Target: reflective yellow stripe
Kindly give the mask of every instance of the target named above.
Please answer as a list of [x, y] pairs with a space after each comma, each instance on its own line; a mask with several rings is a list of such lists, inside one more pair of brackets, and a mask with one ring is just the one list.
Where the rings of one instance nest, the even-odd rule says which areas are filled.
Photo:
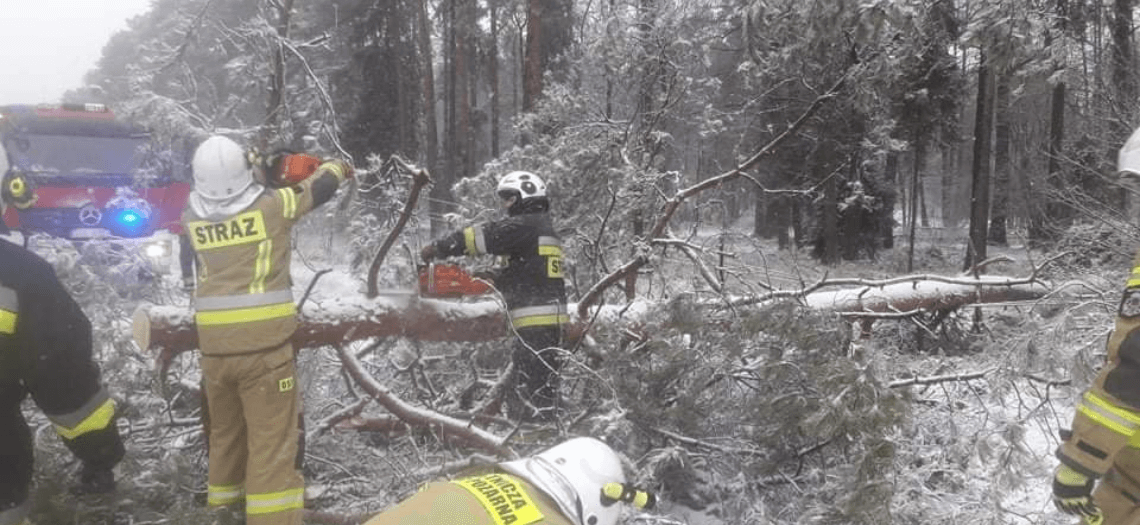
[[274, 513], [297, 509], [303, 509], [304, 505], [304, 488], [299, 488], [279, 492], [263, 494], [249, 494], [246, 498], [246, 510], [248, 515], [261, 515]]
[[218, 506], [231, 504], [241, 500], [244, 495], [243, 485], [229, 485], [225, 486], [213, 485], [208, 485], [208, 495], [207, 504], [210, 506]]
[[1130, 275], [1125, 287], [1133, 287], [1140, 286], [1140, 266], [1133, 268]]
[[9, 334], [14, 334], [18, 316], [19, 306], [18, 296], [15, 290], [6, 287], [0, 286], [0, 333]]
[[295, 218], [297, 211], [297, 202], [296, 195], [292, 188], [283, 188], [278, 190], [279, 194], [282, 198], [283, 216], [287, 219], [291, 219]]
[[17, 313], [0, 309], [0, 334], [14, 334], [17, 320]]
[[1086, 392], [1083, 400], [1078, 407], [1078, 411], [1104, 427], [1131, 438], [1140, 426], [1140, 416], [1124, 409], [1115, 406], [1092, 392]]
[[111, 422], [115, 413], [115, 404], [113, 399], [107, 399], [95, 410], [87, 417], [74, 427], [68, 428], [58, 425], [55, 426], [57, 433], [62, 437], [68, 439], [74, 439], [81, 435], [106, 428]]
[[296, 315], [296, 307], [293, 302], [272, 305], [230, 310], [197, 312], [195, 316], [196, 323], [201, 326], [211, 326], [233, 324], [267, 320]]
[[548, 245], [544, 246], [540, 245], [538, 248], [538, 252], [540, 256], [552, 256], [563, 257], [563, 249], [559, 246], [550, 246]]
[[512, 319], [512, 326], [515, 328], [521, 328], [539, 326], [550, 326], [569, 323], [570, 319], [568, 314], [553, 314], [549, 315], [541, 315], [521, 317]]
[[452, 482], [462, 487], [476, 497], [497, 525], [526, 525], [541, 521], [545, 518], [541, 511], [527, 493], [518, 479], [502, 473], [496, 473], [477, 477], [457, 480]]
[[265, 281], [272, 267], [272, 239], [264, 239], [258, 246], [258, 254], [255, 263], [255, 273], [250, 285], [249, 291], [252, 295], [265, 292]]
[[1088, 481], [1088, 477], [1063, 464], [1057, 469], [1055, 476], [1055, 480], [1065, 485], [1076, 486], [1082, 485]]
[[328, 162], [321, 165], [318, 169], [324, 169], [333, 173], [337, 178], [340, 182], [344, 182], [345, 178], [345, 171], [339, 163], [335, 162]]
[[485, 243], [483, 237], [481, 228], [475, 227], [468, 227], [464, 229], [465, 251], [465, 255], [481, 255], [487, 253]]

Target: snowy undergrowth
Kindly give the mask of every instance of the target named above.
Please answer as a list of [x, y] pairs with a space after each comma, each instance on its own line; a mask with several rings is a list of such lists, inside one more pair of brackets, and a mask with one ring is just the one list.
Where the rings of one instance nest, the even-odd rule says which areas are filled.
[[[517, 453], [528, 453], [567, 435], [594, 435], [606, 439], [628, 457], [634, 478], [663, 497], [660, 509], [628, 516], [628, 523], [757, 524], [956, 523], [1065, 524], [1047, 500], [1057, 429], [1069, 422], [1073, 400], [1098, 367], [1115, 300], [1114, 280], [1083, 268], [1070, 273], [1080, 278], [1082, 292], [1036, 303], [984, 308], [979, 319], [970, 308], [940, 320], [879, 321], [865, 340], [846, 321], [789, 303], [733, 309], [715, 307], [717, 295], [682, 256], [664, 257], [642, 274], [638, 288], [643, 302], [592, 333], [589, 344], [568, 356], [563, 389], [569, 411], [554, 435], [511, 442]], [[151, 356], [130, 342], [130, 316], [139, 300], [184, 305], [188, 301], [172, 278], [114, 284], [108, 275], [126, 275], [61, 244], [43, 252], [91, 317], [105, 378], [121, 405], [129, 456], [119, 468], [120, 490], [114, 498], [72, 500], [60, 496], [77, 466], [37, 411], [27, 406], [38, 441], [36, 513], [42, 523], [197, 523], [204, 517], [205, 449], [200, 431], [197, 359], [191, 352], [178, 356], [165, 379], [159, 382]], [[391, 417], [373, 402], [339, 426], [323, 427], [324, 421], [367, 397], [344, 373], [332, 348], [305, 349], [298, 360], [306, 399], [308, 507], [329, 515], [360, 518], [383, 509], [411, 493], [420, 483], [455, 472], [449, 465], [488, 458], [426, 430], [388, 425]], [[365, 340], [351, 347], [370, 374], [405, 401], [447, 413], [461, 412], [466, 392], [478, 402], [507, 365], [502, 342], [430, 344], [404, 340]], [[736, 254], [723, 269], [727, 292], [737, 295], [810, 284], [826, 275], [881, 278], [899, 275], [899, 250], [880, 253], [880, 261], [848, 262], [824, 271], [796, 252], [779, 252], [768, 242], [733, 234], [727, 246]], [[298, 297], [315, 280], [311, 300], [363, 293], [364, 274], [335, 212], [302, 226], [293, 270]], [[380, 277], [386, 287], [410, 287], [414, 275], [407, 252], [422, 241], [402, 238]], [[937, 252], [920, 249], [919, 272], [953, 274], [945, 246]], [[512, 431], [509, 421], [486, 426], [502, 436]], [[1001, 269], [1010, 275], [1028, 271], [1025, 265]], [[720, 248], [720, 240], [696, 240]], [[605, 300], [620, 305], [616, 292]]]

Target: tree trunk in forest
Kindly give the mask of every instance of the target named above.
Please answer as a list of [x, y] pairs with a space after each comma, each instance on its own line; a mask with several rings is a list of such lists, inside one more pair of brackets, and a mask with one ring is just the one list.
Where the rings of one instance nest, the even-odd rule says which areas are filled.
[[957, 160], [958, 147], [943, 141], [939, 147], [941, 158], [941, 188], [942, 226], [955, 228], [959, 225], [961, 218], [958, 208], [959, 195], [957, 191], [957, 185], [961, 179], [959, 167]]
[[490, 120], [490, 139], [491, 145], [490, 158], [498, 158], [500, 154], [500, 111], [499, 102], [500, 98], [499, 63], [499, 49], [498, 44], [500, 36], [498, 0], [488, 0], [488, 6], [491, 32], [488, 53], [488, 69], [490, 88], [489, 106]]
[[[258, 148], [262, 151], [268, 151], [270, 145], [280, 140], [280, 125], [283, 119], [284, 93], [286, 83], [285, 76], [285, 48], [283, 43], [275, 46], [273, 54], [273, 75], [270, 81], [265, 120], [256, 140]], [[289, 38], [289, 29], [294, 0], [285, 0], [277, 5], [276, 11], [278, 16], [275, 26], [276, 37], [283, 42]]]
[[543, 0], [528, 0], [526, 6], [526, 42], [523, 61], [523, 112], [533, 111], [535, 102], [543, 95], [543, 52], [541, 44], [543, 40]]
[[840, 250], [838, 216], [838, 197], [839, 191], [837, 177], [829, 176], [824, 183], [824, 196], [821, 213], [821, 240], [823, 244], [823, 249], [821, 253], [821, 262], [826, 265], [834, 265], [840, 263]]
[[[1066, 207], [1054, 194], [1055, 187], [1061, 176], [1060, 157], [1063, 153], [1066, 93], [1067, 89], [1066, 82], [1062, 78], [1053, 87], [1051, 93], [1047, 167], [1044, 179], [1032, 176], [1028, 177], [1029, 185], [1029, 211], [1028, 240], [1031, 246], [1037, 247], [1054, 240], [1057, 227], [1065, 222], [1064, 216]], [[1046, 48], [1051, 48], [1055, 40], [1064, 39], [1070, 26], [1068, 10], [1068, 0], [1056, 0], [1054, 6], [1055, 26], [1047, 29], [1045, 37]], [[1067, 67], [1064, 55], [1054, 57], [1053, 70], [1060, 71]]]
[[998, 80], [993, 112], [995, 124], [994, 131], [994, 165], [991, 213], [988, 234], [988, 241], [996, 245], [1004, 246], [1008, 244], [1007, 229], [1010, 183], [1012, 167], [1011, 162], [1011, 103], [1010, 80], [1008, 72], [1003, 72]]
[[971, 188], [969, 234], [964, 269], [968, 270], [987, 258], [987, 232], [989, 212], [990, 163], [992, 147], [992, 113], [991, 92], [992, 74], [986, 50], [981, 50], [977, 75], [978, 81], [975, 120]]
[[524, 75], [523, 88], [523, 111], [532, 111], [537, 100], [541, 98], [544, 90], [543, 76], [547, 71], [558, 73], [558, 68], [553, 68], [555, 59], [568, 49], [572, 42], [572, 3], [564, 0], [526, 0], [526, 46], [523, 67]]
[[[1137, 97], [1137, 84], [1135, 78], [1135, 65], [1132, 34], [1134, 30], [1133, 23], [1133, 10], [1136, 0], [1114, 0], [1114, 9], [1112, 27], [1112, 80], [1118, 102], [1119, 114], [1130, 117], [1136, 113], [1135, 104]], [[1128, 125], [1132, 118], [1120, 118], [1112, 120], [1113, 132], [1122, 141], [1132, 132]]]
[[445, 62], [447, 67], [445, 114], [445, 140], [444, 144], [445, 160], [445, 173], [438, 177], [430, 192], [432, 208], [431, 230], [433, 236], [442, 235], [447, 226], [442, 216], [453, 208], [453, 197], [450, 189], [454, 183], [473, 174], [474, 159], [471, 147], [474, 130], [471, 116], [472, 108], [471, 91], [474, 45], [475, 36], [471, 33], [477, 29], [473, 3], [461, 0], [449, 0], [446, 15], [447, 54]]
[[417, 45], [421, 59], [424, 65], [422, 73], [422, 97], [424, 106], [425, 148], [426, 167], [434, 176], [438, 171], [438, 153], [439, 155], [435, 86], [432, 43], [431, 38], [432, 28], [430, 19], [427, 12], [427, 0], [419, 0], [417, 7]]
[[920, 184], [921, 176], [921, 169], [927, 148], [927, 141], [922, 137], [916, 137], [914, 141], [914, 151], [912, 179], [910, 184], [911, 190], [907, 204], [909, 220], [907, 227], [908, 241], [907, 272], [913, 271], [914, 255], [916, 241], [917, 219], [916, 213], [918, 197], [921, 192]]
[[[895, 207], [897, 203], [897, 199], [892, 199], [888, 204], [887, 217], [889, 218], [882, 223], [882, 230], [880, 234], [884, 248], [889, 250], [895, 247], [894, 239]], [[897, 183], [899, 166], [899, 156], [897, 151], [889, 151], [886, 156], [885, 167], [885, 180], [897, 182], [895, 188], [899, 187]]]
[[[1132, 131], [1130, 124], [1137, 113], [1136, 107], [1137, 93], [1135, 54], [1132, 35], [1135, 30], [1133, 23], [1133, 10], [1136, 0], [1113, 0], [1114, 9], [1112, 27], [1112, 80], [1117, 103], [1113, 109], [1113, 113], [1122, 117], [1110, 120], [1110, 129], [1113, 136], [1113, 143], [1122, 144]], [[1140, 207], [1137, 196], [1129, 191], [1122, 193], [1125, 213], [1129, 222], [1134, 224], [1137, 219], [1137, 211]]]

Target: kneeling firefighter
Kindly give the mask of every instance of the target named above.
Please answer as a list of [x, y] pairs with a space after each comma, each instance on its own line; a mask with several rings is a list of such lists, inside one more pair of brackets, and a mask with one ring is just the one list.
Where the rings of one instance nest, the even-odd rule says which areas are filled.
[[615, 525], [620, 517], [623, 502], [638, 508], [651, 509], [655, 503], [654, 496], [627, 483], [619, 456], [607, 445], [595, 438], [581, 437], [571, 439], [530, 457], [498, 464], [482, 473], [462, 476], [454, 480], [429, 483], [414, 495], [386, 511], [371, 518], [364, 525], [435, 525], [443, 523], [455, 525]]

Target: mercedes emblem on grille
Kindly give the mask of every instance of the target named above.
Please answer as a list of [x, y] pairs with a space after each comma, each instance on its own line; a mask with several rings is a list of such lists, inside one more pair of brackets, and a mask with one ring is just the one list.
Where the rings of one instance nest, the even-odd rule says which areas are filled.
[[102, 215], [100, 210], [90, 205], [80, 208], [79, 214], [78, 212], [80, 222], [85, 225], [92, 226], [99, 224]]

